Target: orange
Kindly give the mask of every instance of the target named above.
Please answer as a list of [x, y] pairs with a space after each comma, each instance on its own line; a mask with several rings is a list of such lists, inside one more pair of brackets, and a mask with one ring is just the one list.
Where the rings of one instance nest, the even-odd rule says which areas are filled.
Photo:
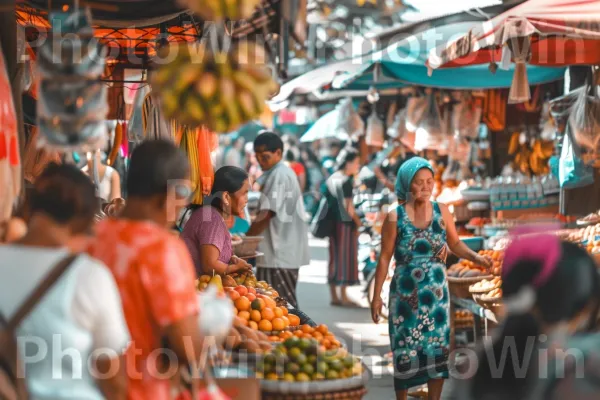
[[291, 314], [290, 314], [286, 317], [288, 318], [290, 322], [290, 326], [299, 326], [300, 324], [300, 319], [298, 316]]
[[310, 340], [311, 339], [313, 339], [312, 335], [309, 333], [303, 333], [302, 336], [302, 338]]
[[248, 322], [247, 320], [242, 318], [238, 315], [236, 322], [238, 324], [242, 326], [248, 326]]
[[245, 296], [248, 292], [248, 290], [245, 286], [241, 285], [235, 288], [235, 292], [236, 290], [241, 296]]
[[297, 330], [293, 332], [294, 336], [298, 337], [302, 337], [304, 335], [302, 331], [301, 330]]
[[270, 308], [265, 308], [261, 313], [263, 319], [270, 321], [274, 319], [275, 317], [275, 315], [272, 309]]
[[233, 290], [228, 293], [228, 294], [232, 301], [234, 301], [241, 297], [240, 293], [234, 290]]
[[292, 332], [288, 331], [283, 331], [285, 332], [281, 332], [280, 337], [283, 339], [287, 339], [294, 336]]
[[301, 330], [305, 333], [311, 334], [316, 330], [310, 326], [306, 324], [304, 325], [302, 325]]
[[323, 335], [320, 332], [316, 331], [312, 333], [312, 337], [317, 340], [319, 340], [323, 339]]
[[280, 307], [275, 307], [277, 308], [274, 308], [275, 317], [279, 318], [283, 316], [284, 315], [283, 312]]
[[289, 312], [287, 308], [285, 307], [279, 307], [282, 309], [283, 313], [284, 316], [288, 316]]
[[251, 329], [258, 330], [258, 326], [257, 322], [253, 321], [250, 321], [249, 320], [248, 325]]
[[250, 313], [250, 319], [255, 322], [257, 323], [262, 319], [261, 312], [257, 310], [252, 310]]
[[282, 330], [285, 328], [285, 324], [283, 320], [280, 318], [274, 318], [272, 321], [272, 326], [273, 330], [277, 331], [281, 331]]
[[240, 311], [246, 311], [250, 309], [250, 307], [251, 303], [247, 297], [241, 296], [241, 297], [237, 299], [234, 303], [236, 308]]
[[329, 330], [327, 326], [328, 325], [322, 324], [316, 328], [316, 331], [320, 332], [323, 335], [328, 335], [326, 334], [330, 331]]
[[272, 292], [273, 299], [274, 298], [280, 297], [278, 292], [274, 290], [270, 291]]
[[273, 329], [271, 322], [263, 319], [260, 322], [258, 325], [259, 330], [267, 332], [271, 332]]
[[270, 336], [268, 337], [269, 341], [274, 342], [279, 342], [280, 338], [277, 336]]
[[248, 293], [245, 297], [249, 299], [250, 301], [251, 302], [255, 300], [256, 300], [256, 296], [254, 294], [250, 293]]
[[326, 349], [330, 349], [331, 347], [331, 342], [327, 339], [323, 339], [320, 344], [326, 348]]
[[266, 304], [266, 306], [273, 309], [277, 307], [276, 302], [271, 298], [267, 296], [262, 295], [261, 294], [259, 298], [260, 298], [264, 300]]
[[237, 316], [247, 321], [251, 320], [250, 319], [250, 313], [247, 311], [240, 311]]
[[290, 326], [290, 322], [288, 318], [286, 316], [282, 316], [281, 318], [284, 322], [286, 328]]
[[262, 311], [265, 307], [265, 303], [263, 299], [258, 298], [253, 301], [251, 305], [252, 309], [255, 310]]
[[257, 293], [255, 289], [256, 288], [249, 287], [247, 288], [248, 292], [249, 293], [250, 293], [254, 295], [258, 294]]

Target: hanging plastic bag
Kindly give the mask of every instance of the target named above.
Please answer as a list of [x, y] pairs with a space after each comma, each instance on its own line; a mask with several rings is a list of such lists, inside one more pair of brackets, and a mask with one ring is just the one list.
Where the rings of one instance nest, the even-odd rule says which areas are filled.
[[129, 141], [135, 143], [139, 143], [143, 140], [144, 136], [143, 119], [143, 107], [144, 101], [146, 97], [150, 91], [150, 87], [147, 85], [137, 89], [135, 92], [135, 95], [133, 103], [133, 109], [131, 117], [128, 123], [128, 132], [127, 136]]
[[444, 122], [434, 93], [427, 95], [426, 109], [423, 114], [423, 117], [417, 128], [415, 147], [417, 151], [428, 149], [436, 150], [447, 149], [448, 138], [445, 137]]
[[406, 127], [407, 131], [412, 132], [416, 132], [417, 128], [422, 120], [424, 113], [427, 107], [427, 97], [411, 97], [408, 101], [406, 109]]
[[581, 157], [586, 164], [590, 165], [595, 163], [600, 157], [600, 100], [596, 84], [585, 84], [584, 89], [579, 94], [577, 99], [572, 108], [569, 120], [569, 126], [573, 142], [582, 150]]
[[550, 103], [551, 102], [547, 101], [543, 104], [542, 108], [540, 120], [540, 135], [541, 139], [547, 141], [554, 140], [556, 135], [556, 127], [552, 118], [550, 114]]
[[469, 95], [463, 95], [463, 97], [459, 103], [454, 106], [452, 113], [452, 130], [454, 134], [464, 138], [469, 138], [473, 139], [476, 138], [479, 132], [479, 126], [481, 119], [482, 109], [474, 99]]
[[569, 125], [563, 139], [561, 154], [559, 161], [559, 171], [558, 171], [560, 187], [569, 189], [591, 185], [594, 181], [593, 168], [585, 163], [578, 155], [577, 145], [572, 140]]
[[345, 133], [349, 137], [360, 135], [364, 134], [364, 123], [362, 119], [354, 109], [351, 98], [344, 98], [338, 106], [339, 111], [337, 124], [336, 124], [338, 131]]
[[383, 123], [377, 115], [376, 111], [373, 110], [367, 122], [367, 129], [366, 136], [365, 140], [367, 145], [372, 146], [379, 147], [383, 147], [385, 139]]
[[404, 108], [397, 113], [392, 124], [390, 124], [387, 130], [387, 135], [395, 139], [399, 139], [404, 137], [407, 133], [406, 126], [406, 122], [407, 110], [408, 109]]

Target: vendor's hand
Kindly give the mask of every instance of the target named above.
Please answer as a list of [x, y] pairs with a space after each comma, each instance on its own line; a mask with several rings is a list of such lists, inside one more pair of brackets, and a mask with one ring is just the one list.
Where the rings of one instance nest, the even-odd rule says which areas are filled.
[[230, 270], [227, 272], [232, 273], [236, 272], [241, 273], [249, 271], [251, 269], [251, 265], [249, 263], [242, 259], [236, 256], [233, 256], [230, 261]]
[[493, 265], [493, 260], [490, 256], [484, 255], [486, 256], [478, 255], [475, 260], [475, 263], [484, 267], [488, 268], [488, 269], [492, 267]]
[[382, 297], [377, 296], [375, 297], [374, 297], [371, 303], [371, 309], [372, 319], [375, 324], [379, 323], [380, 319], [381, 311], [383, 306], [383, 302], [381, 298]]

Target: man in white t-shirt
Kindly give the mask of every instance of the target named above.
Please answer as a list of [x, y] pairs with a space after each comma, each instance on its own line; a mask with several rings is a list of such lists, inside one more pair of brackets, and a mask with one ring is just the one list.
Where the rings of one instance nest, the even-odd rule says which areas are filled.
[[264, 240], [259, 245], [258, 250], [265, 254], [257, 260], [257, 279], [269, 282], [282, 297], [297, 308], [296, 290], [299, 268], [310, 263], [310, 259], [308, 243], [308, 226], [305, 220], [305, 212], [302, 195], [297, 177], [293, 170], [282, 161], [283, 143], [277, 134], [268, 131], [259, 135], [254, 143], [254, 147], [257, 159], [264, 173], [259, 180], [262, 195], [259, 204], [259, 214], [247, 233], [248, 236], [264, 236]]
[[[17, 328], [17, 338], [25, 371], [29, 393], [32, 399], [125, 399], [127, 394], [125, 368], [123, 353], [129, 342], [129, 334], [123, 315], [120, 296], [112, 274], [102, 263], [81, 253]], [[9, 320], [37, 286], [57, 264], [70, 254], [69, 244], [91, 229], [97, 205], [94, 186], [84, 174], [73, 166], [51, 164], [37, 180], [29, 202], [30, 216], [27, 235], [17, 243], [0, 246], [0, 313]], [[107, 370], [114, 372], [103, 377]]]

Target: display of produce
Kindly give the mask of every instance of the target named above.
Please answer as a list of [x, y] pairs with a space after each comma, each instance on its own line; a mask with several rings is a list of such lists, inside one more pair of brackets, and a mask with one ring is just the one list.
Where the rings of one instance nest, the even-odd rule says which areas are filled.
[[502, 298], [502, 289], [500, 288], [496, 288], [485, 294], [481, 295], [481, 299], [484, 300], [494, 300]]
[[257, 367], [257, 377], [273, 381], [302, 382], [333, 380], [348, 378], [362, 375], [362, 365], [359, 359], [351, 355], [343, 348], [323, 351], [316, 340], [300, 338], [294, 336], [277, 345], [271, 353], [265, 355]]
[[267, 66], [267, 58], [264, 48], [254, 43], [241, 41], [229, 52], [213, 52], [202, 44], [181, 44], [163, 49], [161, 55], [164, 60], [171, 51], [176, 51], [175, 60], [160, 67], [152, 76], [151, 82], [154, 90], [160, 94], [161, 105], [166, 117], [175, 119], [184, 124], [191, 126], [205, 125], [210, 130], [219, 133], [231, 132], [243, 124], [258, 118], [264, 109], [266, 100], [279, 89], [272, 77], [271, 71]]
[[248, 353], [257, 354], [263, 353], [272, 350], [273, 345], [269, 340], [267, 335], [259, 331], [244, 325], [244, 323], [238, 318], [234, 319], [234, 324], [225, 342], [224, 349], [231, 351], [244, 351]]
[[473, 315], [470, 311], [466, 310], [456, 310], [454, 317], [454, 323], [455, 329], [460, 329], [471, 328], [474, 323], [474, 319]]
[[529, 141], [525, 133], [516, 132], [513, 133], [509, 142], [509, 147], [508, 151], [510, 155], [514, 156], [514, 168], [527, 176], [532, 173], [535, 175], [545, 175], [550, 172], [548, 164], [549, 159], [554, 153], [554, 142], [544, 140], [537, 138]]
[[286, 331], [282, 332], [278, 335], [273, 335], [268, 338], [274, 342], [282, 342], [293, 336], [300, 338], [316, 340], [323, 349], [327, 350], [336, 349], [341, 347], [341, 343], [329, 329], [326, 325], [319, 325], [316, 327], [312, 327], [306, 324], [301, 326], [296, 331]]
[[246, 19], [251, 16], [261, 1], [257, 0], [210, 1], [195, 0], [178, 0], [178, 3], [183, 7], [189, 9], [201, 16], [204, 21], [220, 21], [225, 19], [234, 20]]
[[491, 219], [489, 218], [475, 217], [468, 222], [467, 226], [478, 227], [482, 227], [486, 225], [491, 223]]
[[591, 225], [600, 223], [600, 214], [597, 212], [593, 212], [595, 213], [591, 213], [584, 217], [580, 218], [576, 221], [578, 225]]
[[481, 250], [478, 254], [490, 256], [493, 260], [493, 267], [490, 269], [478, 265], [471, 261], [462, 259], [457, 263], [448, 268], [447, 273], [449, 277], [460, 278], [470, 278], [488, 275], [497, 271], [498, 276], [501, 272], [501, 266], [503, 258], [503, 253], [498, 251], [490, 250]]
[[495, 289], [501, 288], [502, 284], [502, 279], [498, 276], [490, 280], [485, 279], [470, 286], [470, 291], [473, 293], [477, 292], [481, 293], [486, 292], [490, 292]]

